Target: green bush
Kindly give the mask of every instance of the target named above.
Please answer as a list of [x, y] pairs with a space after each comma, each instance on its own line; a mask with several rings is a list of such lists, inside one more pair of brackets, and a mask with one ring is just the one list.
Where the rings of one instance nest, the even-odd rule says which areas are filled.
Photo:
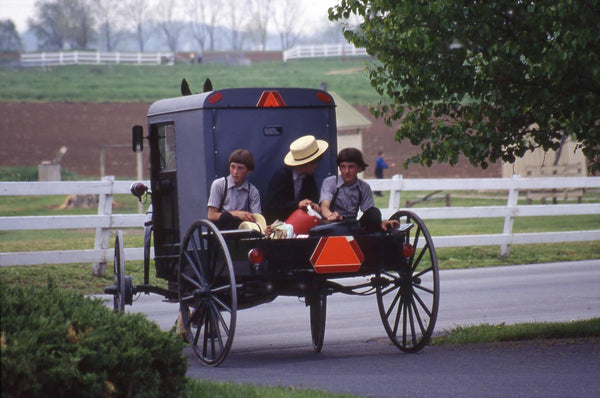
[[184, 396], [187, 362], [182, 353], [184, 343], [173, 333], [165, 333], [140, 314], [121, 314], [112, 311], [100, 301], [54, 287], [39, 288], [11, 286], [0, 281], [1, 323], [1, 355], [2, 397], [166, 397]]

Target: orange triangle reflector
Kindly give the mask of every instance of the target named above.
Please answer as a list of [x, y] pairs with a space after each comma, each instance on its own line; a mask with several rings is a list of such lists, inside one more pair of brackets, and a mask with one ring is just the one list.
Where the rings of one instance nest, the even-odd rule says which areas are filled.
[[285, 103], [282, 98], [280, 94], [276, 91], [263, 91], [263, 92], [256, 106], [259, 107], [285, 107]]
[[364, 256], [357, 243], [352, 236], [336, 236], [332, 237], [324, 237], [320, 239], [310, 259], [314, 269], [318, 274], [328, 273], [351, 272], [355, 272], [359, 270], [364, 260]]

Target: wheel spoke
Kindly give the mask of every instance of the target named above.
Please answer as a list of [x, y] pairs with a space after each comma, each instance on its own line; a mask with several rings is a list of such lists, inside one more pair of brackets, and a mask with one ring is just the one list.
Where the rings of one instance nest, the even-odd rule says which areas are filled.
[[423, 275], [429, 272], [433, 271], [433, 267], [429, 267], [425, 269], [414, 275], [413, 274], [413, 279], [418, 278], [419, 278]]
[[[420, 312], [416, 304], [414, 299], [411, 299], [411, 303], [412, 311], [418, 323], [419, 328], [422, 336], [423, 335], [424, 335], [426, 331]], [[425, 310], [426, 314], [429, 311]]]
[[183, 273], [182, 273], [181, 277], [191, 284], [196, 288], [198, 288], [201, 286], [199, 282], [195, 279]]
[[[213, 313], [216, 314], [217, 318], [215, 321], [221, 324], [224, 332], [227, 337], [229, 336], [229, 328], [227, 324], [227, 322], [223, 316], [222, 312], [219, 310], [214, 302], [211, 302], [210, 304], [213, 310]], [[221, 328], [217, 328], [219, 335], [221, 334], [220, 329]]]
[[[429, 248], [427, 243], [419, 253], [419, 255], [416, 260], [414, 260], [413, 260], [412, 264], [412, 271], [414, 272], [419, 265], [425, 253], [429, 251]], [[413, 254], [413, 258], [414, 259], [414, 256]]]
[[398, 327], [399, 327], [403, 312], [405, 307], [404, 299], [401, 295], [400, 298], [399, 303], [398, 305], [396, 315], [394, 320], [392, 332], [393, 336], [396, 336], [398, 332]]
[[[395, 295], [386, 312], [385, 313], [387, 319], [393, 310], [400, 297], [401, 300], [401, 289], [397, 289], [397, 293]], [[402, 303], [402, 300], [399, 302]]]
[[409, 302], [407, 305], [407, 310], [410, 323], [410, 329], [412, 340], [412, 347], [416, 346], [417, 342], [417, 337], [415, 329], [414, 318], [414, 312], [413, 314], [411, 303], [409, 298]]
[[413, 289], [413, 296], [419, 303], [427, 315], [428, 316], [431, 318], [431, 312], [421, 297]]
[[[197, 250], [191, 250], [187, 249], [181, 253], [187, 262], [184, 264], [182, 264], [184, 271], [191, 269], [195, 276], [198, 281], [203, 281], [203, 278], [196, 266], [193, 266], [198, 263], [195, 262], [197, 255], [194, 255], [194, 253], [197, 253]], [[192, 276], [188, 276], [185, 272], [183, 274], [191, 280]], [[194, 279], [194, 283], [196, 286], [200, 286], [198, 282], [197, 284]], [[187, 267], [184, 265], [188, 265]]]
[[232, 311], [232, 310], [231, 306], [226, 303], [216, 296], [214, 296], [212, 297], [212, 301], [214, 301], [221, 309], [221, 311], [225, 311], [231, 313]]

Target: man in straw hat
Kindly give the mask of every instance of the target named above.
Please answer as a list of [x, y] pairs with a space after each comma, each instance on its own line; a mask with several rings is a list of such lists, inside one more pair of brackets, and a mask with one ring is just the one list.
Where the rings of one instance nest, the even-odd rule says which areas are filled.
[[212, 182], [210, 192], [208, 203], [208, 219], [216, 225], [220, 229], [237, 229], [242, 222], [257, 222], [255, 214], [261, 212], [261, 207], [259, 190], [246, 179], [247, 175], [254, 169], [254, 162], [252, 154], [247, 149], [237, 149], [230, 154], [229, 161], [229, 176], [216, 179]]
[[366, 232], [374, 232], [381, 229], [385, 230], [399, 224], [398, 221], [382, 221], [381, 213], [379, 209], [375, 207], [372, 190], [368, 184], [358, 177], [358, 173], [364, 171], [368, 166], [364, 161], [362, 152], [355, 148], [345, 148], [339, 152], [336, 161], [341, 175], [330, 176], [324, 179], [321, 189], [320, 198], [321, 213], [324, 219], [331, 222], [347, 219], [357, 219], [359, 210], [362, 210], [363, 214], [358, 221], [362, 230]]
[[268, 192], [265, 208], [265, 215], [270, 224], [276, 220], [284, 221], [298, 208], [305, 209], [309, 206], [319, 212], [319, 207], [317, 203], [319, 198], [319, 191], [314, 178], [314, 173], [319, 162], [328, 148], [328, 143], [322, 140], [318, 140], [312, 135], [306, 135], [297, 139], [290, 144], [289, 151], [284, 158], [285, 166], [275, 172], [269, 183]]

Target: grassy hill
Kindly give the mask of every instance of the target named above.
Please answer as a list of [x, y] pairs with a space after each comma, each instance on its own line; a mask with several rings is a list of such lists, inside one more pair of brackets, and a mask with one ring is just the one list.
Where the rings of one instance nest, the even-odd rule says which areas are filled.
[[329, 90], [336, 92], [352, 104], [372, 104], [380, 98], [370, 86], [365, 68], [367, 59], [320, 59], [318, 60], [297, 60], [286, 63], [279, 61], [255, 62], [250, 66], [229, 66], [225, 64], [187, 64], [142, 66], [122, 65], [83, 65], [25, 69], [17, 70], [0, 70], [0, 82], [3, 88], [0, 92], [0, 102], [83, 102], [104, 103], [127, 102], [150, 103], [158, 99], [180, 95], [180, 85], [182, 78], [186, 78], [193, 93], [200, 92], [205, 78], [210, 78], [215, 89], [235, 87], [254, 87], [258, 86], [285, 87], [304, 87], [319, 88], [322, 81], [326, 82]]

